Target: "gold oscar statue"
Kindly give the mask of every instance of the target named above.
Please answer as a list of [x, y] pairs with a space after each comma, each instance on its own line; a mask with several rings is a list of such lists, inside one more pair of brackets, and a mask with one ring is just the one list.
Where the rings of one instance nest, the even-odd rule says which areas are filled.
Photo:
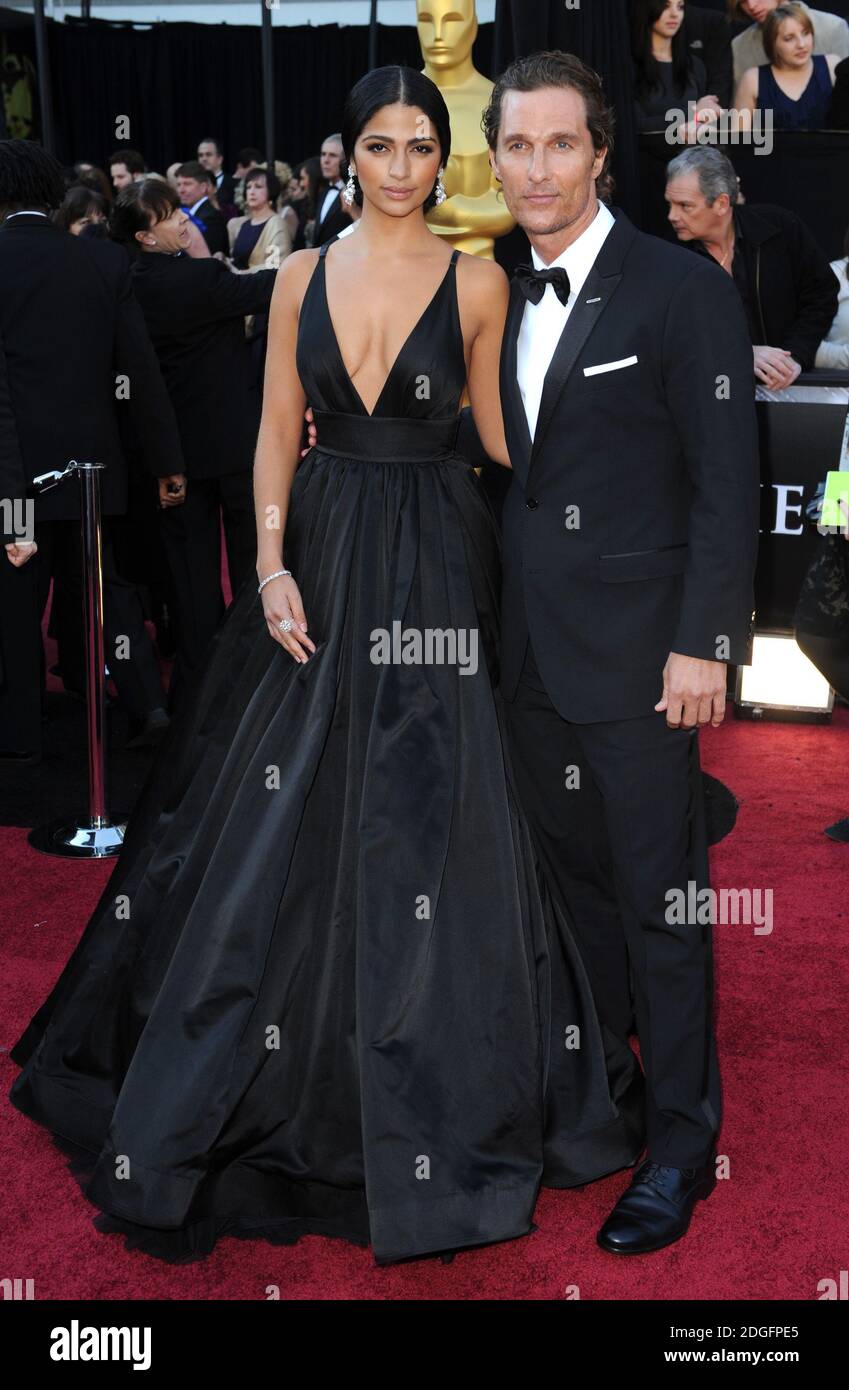
[[428, 226], [458, 249], [487, 259], [494, 259], [494, 238], [508, 234], [515, 225], [492, 174], [487, 143], [481, 128], [481, 117], [490, 100], [493, 84], [473, 67], [471, 52], [478, 30], [475, 0], [417, 0], [417, 27], [425, 64], [424, 73], [438, 85], [449, 109], [453, 146], [444, 176], [447, 200], [428, 214]]

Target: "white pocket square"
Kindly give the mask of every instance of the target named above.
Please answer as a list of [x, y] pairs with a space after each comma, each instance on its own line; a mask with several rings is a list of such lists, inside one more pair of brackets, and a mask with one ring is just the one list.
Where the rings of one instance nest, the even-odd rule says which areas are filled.
[[637, 355], [633, 355], [626, 358], [582, 368], [585, 376], [592, 376], [601, 373], [616, 370], [637, 363], [638, 359]]

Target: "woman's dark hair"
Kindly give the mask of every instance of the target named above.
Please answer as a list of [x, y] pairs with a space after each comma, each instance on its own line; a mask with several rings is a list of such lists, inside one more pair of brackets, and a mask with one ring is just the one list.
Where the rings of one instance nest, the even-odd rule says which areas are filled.
[[281, 189], [280, 183], [274, 171], [259, 167], [251, 168], [245, 175], [243, 182], [243, 190], [246, 196], [249, 184], [261, 181], [266, 181], [269, 204], [273, 206], [280, 195]]
[[88, 186], [77, 184], [69, 188], [61, 205], [52, 218], [54, 223], [64, 231], [69, 231], [73, 223], [93, 212], [98, 213], [105, 218], [108, 212], [108, 204], [101, 194]]
[[[659, 65], [652, 51], [652, 27], [666, 9], [666, 0], [633, 0], [632, 13], [632, 53], [636, 70], [634, 92], [638, 102], [649, 99], [662, 85]], [[682, 96], [691, 78], [683, 21], [671, 42], [672, 68], [672, 86], [675, 93]]]
[[321, 178], [321, 165], [319, 156], [311, 156], [295, 168], [295, 178], [300, 177], [301, 172], [306, 172], [308, 184], [306, 201], [309, 219], [315, 216], [317, 191]]
[[7, 213], [26, 208], [41, 210], [53, 210], [61, 206], [65, 193], [65, 182], [61, 165], [55, 158], [34, 141], [18, 139], [0, 140], [0, 209]]
[[74, 175], [70, 185], [80, 185], [93, 189], [102, 195], [108, 206], [112, 204], [113, 192], [112, 184], [102, 168], [93, 165], [87, 168], [77, 163], [74, 167]]
[[164, 179], [149, 177], [133, 184], [121, 191], [114, 204], [109, 219], [111, 238], [137, 253], [140, 249], [135, 237], [136, 232], [149, 230], [156, 223], [166, 219], [180, 207], [180, 201], [174, 189]]
[[260, 164], [262, 163], [262, 155], [260, 151], [254, 147], [244, 147], [237, 152], [235, 159], [235, 167], [247, 167]]
[[[341, 133], [346, 164], [351, 162], [355, 144], [363, 130], [378, 110], [386, 106], [398, 104], [421, 109], [430, 122], [440, 146], [442, 167], [447, 164], [451, 146], [450, 118], [447, 106], [438, 87], [420, 71], [404, 66], [384, 66], [371, 71], [358, 81], [352, 89], [346, 101]], [[436, 184], [422, 207], [426, 213], [436, 205]], [[356, 178], [354, 201], [362, 208], [364, 196]]]
[[611, 202], [615, 182], [609, 168], [614, 147], [615, 117], [613, 109], [607, 104], [601, 79], [597, 72], [574, 55], [559, 49], [534, 54], [516, 61], [508, 67], [495, 83], [489, 104], [483, 114], [481, 125], [490, 148], [496, 150], [501, 125], [503, 101], [508, 90], [527, 93], [551, 87], [576, 90], [584, 99], [587, 125], [595, 152], [605, 148], [607, 152], [601, 171], [595, 180], [597, 196], [603, 201]]

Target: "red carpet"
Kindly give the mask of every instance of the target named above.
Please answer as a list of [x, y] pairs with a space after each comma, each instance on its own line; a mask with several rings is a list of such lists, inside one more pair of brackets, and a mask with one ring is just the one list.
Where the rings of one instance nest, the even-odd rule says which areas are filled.
[[16, 1111], [5, 1098], [17, 1070], [6, 1054], [55, 980], [106, 881], [111, 866], [52, 860], [29, 849], [24, 829], [0, 829], [0, 869], [5, 887], [0, 949], [3, 957], [0, 1027], [0, 1160], [4, 1177], [0, 1237], [0, 1276], [34, 1278], [37, 1300], [111, 1298], [260, 1300], [271, 1283], [284, 1299], [723, 1299], [816, 1300], [818, 1281], [838, 1277], [849, 1261], [845, 1167], [849, 1126], [846, 1118], [849, 849], [825, 838], [822, 827], [849, 813], [846, 763], [849, 716], [841, 710], [830, 727], [743, 724], [734, 721], [703, 740], [703, 764], [734, 791], [741, 803], [736, 828], [712, 853], [714, 887], [773, 889], [772, 935], [755, 935], [752, 926], [715, 927], [719, 1042], [726, 1111], [719, 1152], [728, 1156], [730, 1175], [697, 1210], [688, 1237], [663, 1252], [626, 1260], [604, 1254], [594, 1245], [595, 1232], [627, 1180], [621, 1173], [579, 1192], [543, 1191], [536, 1213], [537, 1232], [511, 1243], [459, 1254], [450, 1266], [433, 1259], [382, 1270], [375, 1267], [370, 1253], [314, 1236], [289, 1249], [226, 1238], [205, 1263], [174, 1268], [124, 1250], [121, 1237], [97, 1234], [89, 1220], [93, 1213], [48, 1135]]

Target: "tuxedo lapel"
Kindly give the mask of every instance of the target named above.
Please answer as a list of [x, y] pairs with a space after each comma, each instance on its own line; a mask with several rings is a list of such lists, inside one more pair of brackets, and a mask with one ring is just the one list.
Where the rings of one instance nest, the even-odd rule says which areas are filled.
[[523, 481], [526, 479], [530, 461], [532, 445], [526, 414], [517, 376], [517, 346], [526, 300], [517, 281], [513, 279], [502, 347], [500, 370], [501, 399], [508, 450], [513, 468]]
[[623, 275], [623, 261], [636, 234], [636, 228], [620, 208], [610, 208], [615, 220], [583, 285], [563, 330], [546, 375], [534, 438], [531, 444], [524, 408], [516, 376], [517, 342], [522, 319], [516, 297], [524, 307], [524, 298], [515, 280], [502, 355], [502, 400], [505, 410], [505, 421], [513, 412], [509, 403], [518, 398], [523, 435], [516, 424], [507, 439], [513, 465], [525, 483], [532, 464], [538, 455], [554, 416], [558, 402], [577, 359], [591, 333], [610, 303]]
[[596, 264], [590, 271], [567, 321], [550, 364], [544, 383], [533, 447], [533, 458], [538, 454], [551, 422], [559, 398], [584, 344], [605, 310], [622, 278], [622, 273], [603, 277]]

